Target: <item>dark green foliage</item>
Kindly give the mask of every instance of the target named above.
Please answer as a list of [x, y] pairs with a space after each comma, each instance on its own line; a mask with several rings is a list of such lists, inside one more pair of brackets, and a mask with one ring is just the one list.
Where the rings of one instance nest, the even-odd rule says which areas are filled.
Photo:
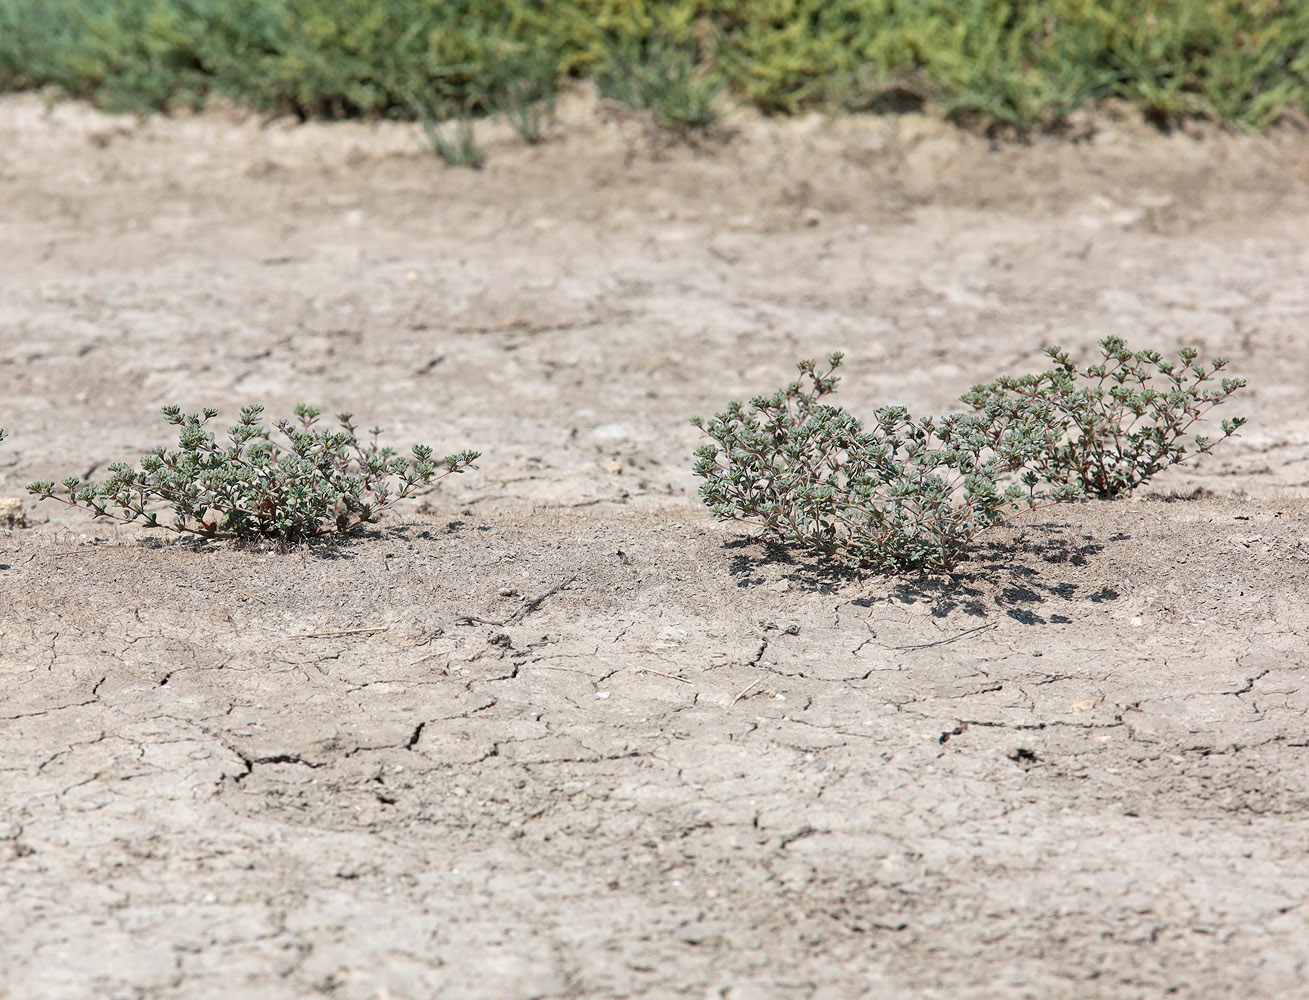
[[[1207, 366], [1196, 363], [1198, 351], [1182, 347], [1175, 362], [1151, 350], [1131, 351], [1122, 338], [1108, 337], [1100, 342], [1102, 362], [1079, 369], [1066, 351], [1056, 346], [1045, 351], [1055, 364], [1052, 371], [1018, 377], [1007, 376], [975, 388], [962, 398], [988, 424], [1013, 420], [1038, 408], [1058, 434], [1056, 447], [1034, 457], [1028, 467], [1047, 482], [1075, 485], [1089, 495], [1107, 498], [1129, 493], [1162, 470], [1187, 458], [1185, 437], [1192, 425], [1246, 384], [1245, 379], [1216, 377], [1228, 362], [1218, 357]], [[1221, 421], [1222, 436], [1215, 441], [1199, 435], [1194, 438], [1195, 454], [1205, 454], [1245, 423], [1245, 418], [1231, 418]]]
[[[371, 430], [371, 442], [361, 444], [350, 413], [337, 415], [341, 430], [327, 431], [316, 426], [320, 411], [303, 405], [295, 407], [296, 422], [282, 421], [275, 426], [284, 441], [277, 441], [262, 423], [262, 406], [245, 406], [224, 447], [205, 426], [218, 412], [208, 408], [201, 414], [183, 414], [177, 406], [164, 407], [164, 420], [180, 429], [177, 450], [159, 447], [142, 457], [140, 470], [122, 462], [109, 466], [110, 478], [101, 485], [82, 484], [76, 476], [63, 480], [64, 497], [53, 482], [32, 482], [27, 490], [41, 499], [54, 499], [92, 514], [195, 534], [205, 537], [272, 538], [284, 541], [304, 540], [331, 528], [343, 533], [375, 520], [397, 502], [449, 475], [474, 467], [478, 453], [466, 451], [435, 461], [430, 447], [415, 444], [411, 458], [398, 457], [393, 449], [377, 446], [378, 429]], [[172, 509], [172, 523], [160, 524], [158, 503]]]
[[[664, 125], [681, 130], [708, 122], [719, 88], [766, 111], [793, 112], [804, 108], [857, 109], [931, 104], [960, 119], [1017, 131], [1056, 126], [1073, 107], [1104, 96], [1129, 100], [1162, 124], [1201, 115], [1251, 128], [1265, 128], [1288, 110], [1309, 111], [1309, 3], [1286, 0], [675, 0], [188, 0], [0, 0], [0, 88], [55, 87], [115, 109], [145, 109], [196, 103], [215, 92], [260, 109], [304, 115], [412, 117], [415, 96], [435, 121], [466, 113], [541, 109], [561, 76], [594, 78], [610, 96], [652, 110]], [[530, 113], [521, 130], [530, 137], [540, 132]]]
[[444, 121], [439, 120], [423, 102], [415, 99], [413, 105], [420, 128], [430, 150], [448, 166], [480, 169], [484, 163], [484, 150], [476, 144], [474, 120], [466, 113]]
[[755, 397], [746, 406], [736, 401], [710, 420], [693, 420], [714, 442], [697, 450], [694, 474], [705, 479], [700, 495], [717, 519], [749, 522], [778, 542], [817, 554], [847, 567], [893, 573], [911, 569], [948, 570], [956, 565], [977, 536], [1016, 511], [1076, 498], [1080, 491], [1067, 485], [1039, 495], [1037, 477], [1025, 474], [1021, 484], [1003, 481], [1055, 445], [1046, 414], [1038, 408], [989, 423], [966, 413], [916, 420], [898, 405], [877, 410], [871, 430], [845, 410], [821, 402], [837, 388], [833, 373], [843, 355], [835, 353], [826, 372], [818, 372], [813, 361], [800, 362], [801, 378], [770, 396]]
[[542, 141], [546, 120], [553, 114], [558, 87], [558, 76], [561, 54], [547, 43], [506, 47], [491, 52], [485, 64], [487, 82], [483, 86], [486, 103], [506, 120], [525, 141], [532, 144]]
[[[489, 108], [488, 90], [500, 85], [506, 50], [537, 50], [556, 60], [559, 53], [541, 29], [552, 13], [553, 4], [512, 5], [474, 0], [0, 0], [0, 85], [12, 88], [53, 84], [74, 95], [90, 97], [112, 109], [158, 109], [172, 102], [193, 103], [214, 92], [264, 110], [325, 117], [382, 116], [410, 117], [413, 94], [445, 118], [472, 104]], [[558, 76], [558, 64], [548, 67], [551, 80]]]
[[662, 32], [648, 36], [624, 35], [606, 40], [606, 52], [596, 71], [596, 84], [602, 96], [632, 107], [649, 110], [658, 124], [674, 133], [711, 126], [717, 115], [713, 104], [727, 82], [722, 73], [710, 70], [700, 56], [698, 43], [692, 37], [680, 41]]

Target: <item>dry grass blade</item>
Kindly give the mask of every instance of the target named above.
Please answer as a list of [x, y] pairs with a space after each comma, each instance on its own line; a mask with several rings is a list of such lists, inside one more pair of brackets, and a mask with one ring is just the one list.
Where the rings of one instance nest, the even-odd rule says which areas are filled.
[[641, 672], [654, 674], [687, 684], [691, 683], [689, 679], [648, 667], [638, 666], [636, 669]]
[[927, 648], [951, 643], [958, 640], [996, 627], [996, 623], [992, 622], [972, 628], [953, 636], [932, 642], [900, 646], [886, 647], [895, 650], [913, 650]]
[[464, 615], [457, 619], [457, 624], [484, 624], [500, 627], [520, 624], [525, 618], [539, 607], [546, 599], [563, 590], [577, 579], [577, 574], [573, 574], [568, 577], [546, 591], [533, 597], [525, 599], [521, 607], [511, 615], [501, 620], [495, 620], [473, 615]]
[[355, 628], [348, 629], [316, 632], [299, 633], [290, 635], [287, 638], [306, 638], [333, 637], [382, 632], [389, 630], [390, 626], [381, 626], [377, 627]]
[[758, 678], [737, 694], [734, 698], [731, 703], [733, 705], [740, 700], [745, 697], [745, 695], [761, 682], [762, 678]]

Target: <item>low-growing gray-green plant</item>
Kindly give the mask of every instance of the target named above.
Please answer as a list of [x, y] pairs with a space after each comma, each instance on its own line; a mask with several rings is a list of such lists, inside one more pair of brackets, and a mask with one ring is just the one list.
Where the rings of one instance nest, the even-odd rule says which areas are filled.
[[891, 573], [912, 569], [949, 571], [964, 557], [970, 544], [983, 532], [1020, 510], [1078, 498], [1080, 490], [1068, 484], [1038, 493], [1039, 478], [1023, 469], [1055, 444], [1046, 414], [1039, 407], [1030, 412], [1011, 412], [989, 423], [971, 414], [957, 413], [938, 418], [914, 419], [903, 406], [877, 409], [871, 429], [844, 409], [821, 402], [838, 387], [834, 372], [844, 356], [838, 352], [830, 356], [828, 370], [820, 371], [812, 360], [798, 363], [801, 378], [770, 396], [756, 396], [746, 405], [735, 401], [711, 419], [692, 420], [714, 442], [697, 449], [694, 473], [705, 480], [700, 495], [716, 518], [754, 524], [774, 541], [815, 553], [847, 567]]
[[[401, 457], [391, 448], [377, 445], [380, 428], [371, 429], [368, 442], [361, 442], [351, 413], [338, 414], [339, 431], [317, 427], [320, 410], [302, 404], [294, 408], [295, 420], [276, 423], [281, 441], [262, 422], [262, 406], [243, 407], [238, 422], [228, 430], [228, 444], [220, 445], [205, 425], [219, 412], [206, 407], [201, 414], [183, 414], [177, 405], [162, 408], [166, 423], [180, 428], [177, 450], [158, 447], [142, 457], [140, 470], [121, 462], [109, 466], [109, 477], [102, 485], [84, 484], [76, 476], [62, 480], [63, 496], [54, 482], [33, 482], [28, 493], [88, 511], [94, 517], [109, 517], [211, 538], [301, 540], [333, 530], [346, 534], [361, 524], [372, 522], [398, 502], [450, 475], [473, 467], [479, 453], [466, 450], [435, 461], [431, 447], [414, 444], [411, 457]], [[160, 522], [160, 504], [172, 509], [172, 523]]]
[[[1198, 350], [1184, 346], [1175, 362], [1152, 350], [1131, 351], [1121, 337], [1107, 337], [1099, 342], [1103, 361], [1083, 368], [1076, 366], [1063, 348], [1056, 346], [1045, 351], [1055, 364], [1051, 371], [1014, 377], [1009, 375], [975, 388], [961, 398], [988, 424], [1008, 422], [1037, 406], [1053, 420], [1059, 436], [1054, 447], [1036, 456], [1028, 467], [1041, 478], [1051, 483], [1075, 485], [1089, 495], [1105, 498], [1128, 494], [1160, 471], [1187, 458], [1189, 445], [1183, 440], [1194, 423], [1245, 385], [1245, 379], [1218, 377], [1228, 360], [1216, 357], [1207, 366], [1197, 363]], [[1239, 417], [1221, 421], [1221, 436], [1215, 440], [1197, 434], [1194, 439], [1194, 454], [1206, 454], [1220, 441], [1233, 435], [1246, 419]]]

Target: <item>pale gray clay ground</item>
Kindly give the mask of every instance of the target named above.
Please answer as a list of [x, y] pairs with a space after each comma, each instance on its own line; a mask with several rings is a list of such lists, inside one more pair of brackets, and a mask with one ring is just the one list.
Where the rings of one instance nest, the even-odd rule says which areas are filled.
[[[226, 998], [939, 998], [1301, 998], [1309, 985], [1309, 138], [1156, 132], [1105, 113], [1069, 137], [1004, 147], [919, 117], [772, 122], [745, 117], [694, 146], [662, 142], [638, 120], [578, 99], [542, 148], [493, 132], [485, 171], [445, 170], [402, 126], [296, 126], [226, 113], [136, 120], [14, 96], [0, 101], [0, 308], [0, 494], [24, 503], [0, 542], [0, 997], [159, 1000]], [[890, 401], [939, 412], [977, 380], [1042, 366], [1041, 346], [1061, 342], [1083, 356], [1105, 334], [1228, 355], [1251, 388], [1227, 408], [1251, 419], [1241, 438], [1124, 501], [1042, 510], [990, 535], [954, 577], [839, 579], [711, 521], [696, 500], [687, 417], [784, 383], [796, 358], [849, 351], [840, 401], [860, 413]], [[289, 408], [300, 400], [382, 424], [393, 442], [482, 449], [481, 470], [448, 482], [371, 533], [340, 546], [245, 550], [95, 522], [24, 496], [27, 480], [91, 473], [167, 440], [159, 405]]]

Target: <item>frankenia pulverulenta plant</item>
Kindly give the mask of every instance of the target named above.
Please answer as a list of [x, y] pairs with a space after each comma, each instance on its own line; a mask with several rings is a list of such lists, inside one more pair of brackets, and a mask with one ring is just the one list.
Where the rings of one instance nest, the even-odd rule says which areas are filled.
[[1229, 362], [1217, 357], [1207, 365], [1197, 363], [1198, 351], [1190, 347], [1181, 348], [1175, 361], [1152, 350], [1131, 351], [1121, 337], [1108, 337], [1100, 341], [1101, 362], [1079, 368], [1061, 346], [1046, 349], [1054, 368], [1043, 373], [1004, 377], [974, 388], [962, 398], [984, 422], [1008, 420], [1037, 404], [1053, 418], [1058, 444], [1034, 459], [1029, 468], [1046, 482], [1078, 486], [1087, 494], [1105, 499], [1130, 493], [1159, 472], [1187, 458], [1192, 445], [1196, 454], [1209, 453], [1217, 443], [1233, 435], [1247, 421], [1240, 417], [1221, 420], [1218, 438], [1196, 435], [1191, 443], [1185, 439], [1194, 424], [1247, 384], [1244, 379], [1219, 376]]
[[[303, 540], [334, 529], [342, 534], [374, 521], [396, 504], [448, 476], [474, 467], [478, 452], [464, 451], [435, 460], [430, 446], [414, 445], [408, 458], [376, 443], [381, 429], [371, 429], [368, 441], [361, 441], [350, 412], [337, 415], [339, 430], [318, 427], [319, 410], [302, 404], [294, 408], [295, 420], [276, 423], [277, 438], [262, 422], [263, 407], [254, 405], [243, 408], [224, 445], [206, 427], [219, 411], [207, 408], [200, 414], [183, 414], [178, 406], [163, 407], [164, 421], [180, 429], [177, 449], [158, 447], [142, 457], [139, 470], [123, 462], [108, 466], [109, 478], [100, 485], [84, 484], [75, 476], [62, 480], [62, 496], [53, 482], [30, 483], [28, 492], [103, 517], [212, 538]], [[161, 521], [162, 508], [171, 509], [171, 521]]]
[[757, 396], [745, 404], [734, 402], [713, 418], [692, 420], [713, 442], [697, 449], [694, 473], [705, 480], [700, 495], [716, 519], [754, 524], [771, 540], [819, 555], [848, 568], [893, 573], [909, 570], [949, 571], [964, 558], [971, 543], [983, 532], [1017, 512], [1079, 497], [1076, 486], [1061, 486], [1038, 493], [1039, 478], [1024, 469], [1054, 444], [1046, 413], [1039, 407], [1028, 413], [1015, 412], [989, 423], [969, 413], [915, 419], [901, 405], [876, 410], [870, 427], [846, 411], [822, 401], [836, 390], [842, 353], [830, 356], [827, 370], [821, 372], [814, 361], [799, 362], [800, 378], [769, 396]]

